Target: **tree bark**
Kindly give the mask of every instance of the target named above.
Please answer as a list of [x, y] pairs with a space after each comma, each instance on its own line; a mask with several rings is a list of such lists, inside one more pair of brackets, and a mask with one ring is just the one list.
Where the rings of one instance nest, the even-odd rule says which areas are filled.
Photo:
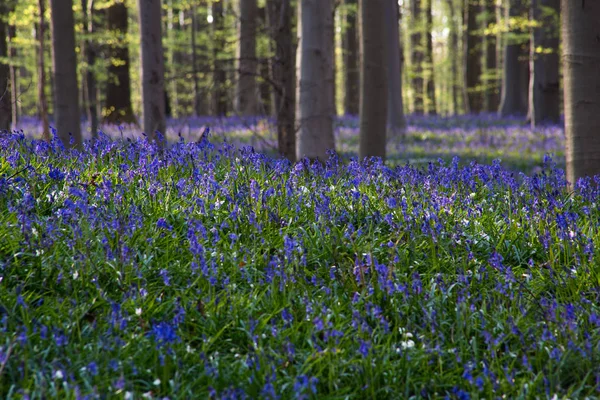
[[149, 139], [157, 140], [157, 131], [165, 135], [166, 133], [164, 74], [164, 58], [162, 42], [161, 15], [161, 0], [138, 0], [139, 23], [140, 27], [141, 73], [143, 116], [143, 128]]
[[257, 114], [257, 92], [256, 77], [257, 73], [256, 46], [256, 28], [258, 13], [257, 0], [240, 0], [240, 18], [238, 34], [238, 42], [237, 55], [238, 67], [235, 103], [236, 112], [241, 115], [246, 116], [252, 116]]
[[45, 91], [46, 81], [45, 64], [44, 60], [45, 46], [45, 0], [38, 0], [38, 9], [39, 13], [38, 18], [38, 22], [36, 28], [38, 44], [37, 63], [37, 70], [38, 76], [37, 83], [38, 105], [39, 109], [38, 110], [42, 125], [42, 139], [49, 142], [51, 140], [49, 127], [48, 110], [47, 100]]
[[567, 180], [574, 184], [578, 178], [600, 174], [600, 26], [600, 1], [583, 1], [561, 0], [562, 26], [561, 32], [563, 41], [564, 104], [565, 118]]
[[357, 26], [357, 0], [345, 0], [344, 16], [345, 20], [345, 25], [342, 37], [342, 43], [344, 66], [344, 113], [350, 115], [357, 115], [359, 112], [359, 81], [360, 77], [358, 33]]
[[107, 10], [107, 27], [112, 36], [116, 39], [114, 44], [108, 50], [109, 54], [108, 79], [106, 90], [104, 117], [104, 121], [112, 124], [133, 123], [138, 124], [133, 111], [131, 97], [130, 58], [126, 37], [128, 30], [128, 17], [127, 6], [123, 0], [116, 0]]
[[[524, 76], [526, 66], [519, 59], [522, 52], [522, 45], [517, 38], [513, 37], [515, 33], [519, 33], [519, 29], [515, 29], [515, 32], [508, 32], [504, 40], [505, 44], [504, 50], [503, 69], [503, 77], [501, 97], [501, 103], [499, 112], [501, 116], [518, 115], [527, 115], [528, 102], [527, 95], [523, 96], [523, 89], [528, 87], [527, 77]], [[509, 16], [514, 17], [523, 16], [524, 9], [522, 0], [510, 0], [508, 7]]]
[[195, 1], [192, 1], [191, 8], [191, 26], [190, 39], [192, 63], [193, 83], [193, 112], [196, 117], [205, 113], [206, 105], [200, 89], [198, 74], [199, 73], [196, 37], [198, 30], [198, 10]]
[[532, 29], [530, 52], [530, 72], [529, 105], [531, 127], [544, 123], [558, 123], [560, 119], [559, 106], [560, 102], [559, 83], [559, 39], [558, 28], [560, 12], [560, 0], [531, 0], [531, 18], [541, 25]]
[[386, 38], [385, 24], [381, 24], [381, 19], [385, 17], [385, 13], [389, 10], [385, 3], [391, 0], [359, 0], [361, 39], [361, 72], [360, 123], [359, 159], [373, 156], [385, 158], [386, 152], [387, 96], [388, 92], [386, 79], [387, 75], [385, 48]]
[[[497, 112], [500, 102], [497, 74], [497, 39], [496, 34], [489, 34], [485, 36], [485, 56], [484, 109], [489, 112]], [[497, 22], [496, 17], [496, 0], [485, 0], [485, 8], [486, 22], [488, 27]]]
[[278, 152], [292, 162], [296, 161], [295, 107], [296, 103], [295, 96], [296, 87], [295, 76], [295, 61], [294, 42], [292, 30], [292, 19], [293, 9], [290, 0], [267, 0], [268, 22], [275, 55], [271, 64], [273, 80], [276, 86], [274, 90], [275, 107], [277, 124]]
[[224, 28], [224, 9], [222, 0], [217, 2], [212, 2], [213, 30], [213, 58], [214, 62], [213, 69], [213, 81], [214, 85], [213, 94], [213, 107], [215, 116], [225, 116], [228, 110], [227, 105], [227, 93], [226, 86], [227, 76], [224, 62], [218, 58], [223, 54], [225, 45]]
[[481, 27], [477, 20], [477, 16], [481, 13], [482, 9], [480, 4], [480, 0], [467, 0], [467, 6], [465, 11], [467, 14], [466, 19], [467, 23], [465, 57], [466, 57], [465, 63], [466, 67], [465, 76], [468, 101], [467, 111], [476, 114], [481, 112], [483, 108], [483, 97], [481, 89], [482, 62], [482, 43], [480, 31]]
[[387, 117], [387, 126], [391, 137], [398, 137], [405, 135], [406, 125], [406, 121], [403, 108], [402, 87], [402, 79], [401, 56], [402, 50], [400, 42], [399, 23], [399, 7], [396, 0], [385, 0], [385, 13], [384, 17], [385, 33], [385, 51], [387, 67], [388, 106]]
[[422, 40], [423, 25], [421, 9], [421, 0], [411, 0], [410, 4], [411, 8], [412, 33], [411, 34], [411, 57], [413, 96], [413, 111], [415, 114], [420, 115], [424, 113], [424, 88], [423, 65], [424, 58]]
[[[14, 63], [10, 63], [9, 66], [10, 82], [11, 92], [11, 96], [12, 108], [11, 106], [12, 113], [11, 118], [13, 127], [16, 128], [18, 124], [19, 114], [19, 106], [18, 74], [18, 70]], [[9, 46], [9, 57], [14, 60], [17, 56], [17, 51], [13, 42], [16, 36], [16, 28], [13, 24], [8, 26]]]
[[459, 78], [458, 73], [457, 56], [451, 52], [457, 52], [459, 47], [459, 42], [456, 21], [456, 15], [455, 11], [454, 0], [447, 0], [448, 10], [449, 8], [450, 27], [449, 31], [450, 51], [451, 64], [450, 69], [451, 81], [450, 85], [451, 95], [451, 106], [452, 114], [458, 114], [458, 98], [459, 86], [458, 82]]
[[[9, 64], [6, 60], [8, 59], [8, 27], [3, 18], [0, 17], [0, 131], [5, 130], [10, 131], [11, 126], [12, 106], [12, 102], [10, 86], [10, 75]], [[6, 4], [2, 4], [0, 7], [0, 15], [4, 15], [8, 13], [8, 8]]]
[[333, 33], [333, 0], [299, 0], [298, 46], [297, 65], [298, 73], [297, 96], [297, 117], [298, 129], [297, 160], [306, 157], [313, 159], [318, 159], [323, 162], [328, 159], [327, 150], [335, 150], [333, 130], [333, 121], [334, 111], [333, 96], [334, 62], [332, 58], [334, 42]]
[[[92, 138], [97, 137], [98, 129], [97, 100], [96, 78], [93, 70], [96, 60], [96, 52], [95, 45], [91, 37], [84, 41], [84, 48], [83, 52], [85, 56], [87, 64], [87, 69], [85, 73], [85, 84], [84, 89], [87, 117], [90, 124], [90, 130]], [[88, 35], [92, 36], [95, 32], [94, 19], [94, 0], [82, 0], [82, 4], [84, 27]]]
[[435, 115], [437, 106], [436, 102], [435, 89], [434, 67], [433, 60], [433, 50], [432, 33], [433, 25], [432, 4], [432, 0], [426, 0], [426, 7], [425, 14], [426, 24], [425, 31], [426, 42], [425, 65], [427, 81], [426, 87], [427, 95], [426, 109], [428, 114]]
[[66, 148], [73, 147], [82, 148], [81, 121], [80, 117], [77, 75], [77, 60], [75, 50], [75, 41], [73, 7], [72, 0], [51, 0], [51, 11], [52, 57], [54, 76], [54, 112], [55, 122], [59, 137]]

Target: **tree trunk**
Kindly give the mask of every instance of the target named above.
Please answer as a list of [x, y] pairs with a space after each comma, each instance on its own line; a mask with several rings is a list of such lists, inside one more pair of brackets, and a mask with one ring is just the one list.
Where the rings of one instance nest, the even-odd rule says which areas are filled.
[[295, 97], [296, 84], [295, 79], [295, 60], [294, 43], [292, 29], [292, 17], [293, 11], [290, 0], [267, 0], [269, 27], [275, 55], [271, 63], [273, 80], [275, 85], [274, 91], [277, 126], [278, 149], [279, 153], [291, 161], [296, 161], [295, 109], [296, 102]]
[[449, 9], [450, 27], [449, 31], [450, 51], [451, 64], [450, 67], [451, 81], [450, 85], [451, 91], [451, 109], [453, 114], [458, 114], [458, 96], [459, 88], [458, 79], [459, 81], [458, 73], [457, 56], [451, 52], [457, 52], [459, 47], [459, 43], [456, 22], [456, 15], [455, 11], [454, 0], [447, 0], [447, 4]]
[[423, 65], [424, 58], [422, 40], [423, 25], [421, 9], [421, 0], [410, 0], [412, 24], [411, 43], [411, 59], [412, 75], [413, 97], [413, 112], [418, 115], [424, 114], [424, 88]]
[[[11, 106], [12, 113], [11, 118], [12, 122], [12, 126], [16, 129], [18, 123], [19, 115], [19, 105], [18, 74], [18, 70], [14, 63], [9, 63], [10, 84], [11, 90], [11, 94], [12, 108]], [[13, 42], [16, 36], [16, 28], [13, 24], [8, 26], [9, 46], [9, 58], [16, 59], [17, 55], [17, 51], [15, 46]]]
[[373, 156], [385, 158], [386, 152], [387, 93], [388, 95], [386, 63], [386, 35], [385, 24], [380, 23], [389, 9], [385, 3], [391, 0], [359, 0], [361, 39], [361, 67], [360, 126], [359, 159]]
[[560, 119], [559, 106], [560, 102], [559, 85], [559, 40], [558, 27], [560, 11], [560, 0], [531, 0], [531, 18], [542, 25], [532, 29], [530, 61], [530, 74], [529, 106], [532, 127], [544, 123], [558, 123]]
[[583, 1], [561, 0], [562, 24], [564, 89], [564, 101], [566, 144], [566, 156], [567, 178], [569, 182], [575, 183], [578, 178], [600, 174], [600, 48], [599, 42], [600, 34], [600, 1]]
[[130, 57], [126, 37], [128, 30], [128, 17], [127, 6], [123, 0], [117, 0], [107, 10], [107, 27], [109, 31], [115, 38], [115, 43], [110, 46], [109, 50], [108, 83], [107, 81], [104, 116], [104, 121], [112, 124], [133, 123], [137, 123], [133, 110], [131, 100]]
[[384, 18], [385, 32], [385, 49], [387, 68], [388, 106], [387, 119], [387, 124], [390, 135], [393, 137], [403, 136], [406, 129], [406, 121], [403, 108], [402, 89], [402, 80], [401, 57], [402, 49], [400, 44], [399, 23], [399, 7], [396, 0], [385, 0], [385, 13]]
[[425, 34], [426, 40], [425, 67], [426, 71], [427, 83], [426, 87], [427, 93], [427, 100], [426, 105], [427, 113], [431, 115], [435, 115], [437, 106], [436, 104], [434, 72], [433, 55], [432, 28], [433, 30], [432, 0], [426, 0], [426, 8], [425, 12], [426, 20]]
[[[504, 55], [503, 64], [503, 76], [500, 111], [500, 116], [519, 115], [526, 115], [528, 106], [527, 96], [523, 97], [523, 87], [528, 87], [527, 79], [524, 75], [525, 72], [523, 63], [520, 59], [522, 45], [517, 38], [513, 37], [515, 33], [519, 33], [518, 28], [515, 32], [507, 32], [505, 39]], [[509, 17], [518, 17], [523, 15], [524, 10], [522, 0], [510, 0], [508, 7]]]
[[224, 9], [222, 0], [217, 2], [212, 2], [213, 30], [213, 58], [214, 62], [213, 71], [213, 82], [214, 86], [213, 91], [213, 104], [214, 114], [218, 116], [225, 116], [227, 113], [227, 93], [226, 86], [227, 76], [225, 68], [225, 61], [218, 59], [223, 55], [225, 46], [224, 27]]
[[465, 11], [467, 14], [466, 19], [467, 23], [465, 56], [466, 56], [465, 64], [466, 68], [465, 75], [468, 103], [467, 111], [476, 114], [481, 112], [483, 108], [483, 98], [481, 88], [482, 62], [482, 42], [480, 32], [481, 27], [476, 18], [481, 12], [480, 0], [467, 0], [467, 6]]
[[[275, 89], [273, 85], [272, 76], [272, 65], [273, 60], [268, 58], [267, 54], [263, 53], [257, 55], [258, 77], [257, 82], [258, 90], [257, 88], [259, 101], [256, 107], [256, 114], [259, 115], [276, 116], [275, 103], [274, 97], [275, 93]], [[270, 31], [268, 11], [268, 4], [264, 4], [266, 6], [258, 8], [258, 17], [257, 32], [266, 31], [271, 38], [272, 36]], [[271, 47], [274, 54], [275, 51], [272, 40], [269, 44]]]
[[192, 0], [191, 9], [191, 26], [190, 39], [192, 63], [193, 83], [193, 114], [195, 117], [202, 115], [206, 107], [204, 100], [204, 96], [202, 96], [199, 83], [198, 72], [198, 59], [196, 45], [196, 36], [198, 29], [198, 12], [196, 2]]
[[[8, 60], [8, 29], [7, 25], [2, 17], [0, 17], [0, 131], [10, 131], [11, 126], [12, 106], [11, 91], [9, 86], [10, 80], [9, 62], [4, 60]], [[0, 15], [6, 15], [8, 12], [8, 8], [6, 4], [0, 5]]]
[[333, 33], [333, 0], [299, 0], [299, 12], [298, 35], [299, 39], [297, 61], [298, 76], [297, 95], [297, 113], [298, 133], [297, 160], [306, 157], [313, 159], [318, 159], [324, 162], [328, 158], [327, 150], [335, 150], [333, 130], [333, 122], [334, 110], [333, 97], [334, 62], [332, 58], [334, 42]]
[[166, 135], [164, 72], [164, 59], [161, 28], [161, 0], [138, 0], [139, 23], [140, 27], [141, 75], [143, 118], [143, 128], [150, 140], [157, 140], [156, 131]]
[[81, 122], [80, 117], [77, 75], [77, 60], [75, 50], [75, 41], [73, 7], [72, 0], [51, 0], [51, 11], [52, 57], [54, 76], [54, 114], [56, 127], [60, 138], [66, 148], [72, 147], [82, 148]]
[[[497, 112], [500, 101], [499, 90], [497, 76], [497, 38], [495, 33], [485, 35], [485, 56], [484, 105], [484, 109], [489, 112]], [[485, 0], [485, 8], [486, 22], [488, 27], [492, 24], [496, 24], [496, 0]]]
[[42, 139], [49, 142], [51, 140], [49, 127], [48, 112], [48, 108], [45, 90], [46, 78], [44, 57], [45, 39], [45, 0], [38, 0], [38, 10], [39, 12], [37, 28], [38, 51], [37, 56], [37, 70], [38, 76], [37, 85], [39, 116], [42, 123]]
[[[96, 60], [96, 52], [95, 45], [91, 37], [84, 41], [84, 52], [87, 64], [87, 69], [85, 75], [84, 97], [86, 104], [87, 117], [90, 124], [90, 130], [92, 138], [97, 137], [98, 129], [97, 101], [96, 78], [93, 70]], [[94, 19], [94, 0], [82, 0], [82, 5], [84, 21], [84, 25], [88, 35], [92, 36], [95, 32]]]
[[345, 25], [342, 37], [342, 43], [344, 66], [344, 113], [350, 115], [357, 115], [359, 112], [359, 81], [360, 77], [359, 60], [359, 50], [357, 24], [357, 0], [345, 0], [345, 12], [344, 16], [345, 20]]
[[238, 34], [238, 40], [239, 42], [237, 50], [238, 67], [235, 103], [235, 107], [237, 114], [245, 116], [252, 116], [257, 114], [257, 89], [256, 80], [257, 70], [256, 35], [256, 28], [258, 13], [257, 0], [240, 0], [240, 18]]

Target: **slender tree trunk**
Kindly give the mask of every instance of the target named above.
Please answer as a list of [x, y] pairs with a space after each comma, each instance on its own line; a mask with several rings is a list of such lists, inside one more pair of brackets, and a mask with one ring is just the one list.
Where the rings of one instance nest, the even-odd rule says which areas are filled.
[[344, 114], [357, 115], [359, 112], [359, 81], [360, 77], [359, 60], [359, 50], [357, 24], [357, 0], [345, 0], [345, 25], [342, 37], [342, 43], [344, 66], [344, 86], [345, 90], [344, 101]]
[[240, 0], [240, 20], [238, 34], [238, 46], [237, 50], [238, 68], [235, 102], [236, 112], [241, 115], [248, 116], [257, 114], [257, 92], [256, 77], [257, 73], [256, 50], [256, 29], [258, 14], [257, 0]]
[[454, 52], [458, 52], [459, 46], [459, 41], [456, 23], [456, 15], [455, 11], [454, 0], [447, 0], [447, 4], [449, 9], [450, 26], [449, 33], [451, 63], [450, 68], [451, 81], [450, 85], [451, 91], [451, 109], [453, 114], [458, 114], [458, 94], [459, 90], [458, 88], [459, 84], [457, 58]]
[[107, 10], [107, 27], [110, 33], [116, 39], [114, 44], [108, 49], [109, 53], [108, 80], [106, 90], [104, 118], [105, 122], [113, 124], [130, 123], [137, 123], [133, 110], [131, 100], [130, 57], [126, 37], [128, 30], [128, 17], [127, 6], [123, 0], [116, 0]]
[[[173, 0], [167, 0], [167, 22], [166, 27], [169, 46], [168, 47], [167, 62], [165, 65], [165, 71], [166, 75], [171, 77], [168, 83], [165, 84], [166, 96], [166, 117], [170, 116], [170, 114], [177, 117], [179, 116], [180, 105], [178, 87], [178, 83], [181, 78], [178, 73], [178, 67], [181, 60], [180, 54], [178, 54], [177, 45], [177, 35], [175, 31], [176, 21], [175, 21], [179, 16], [179, 10], [173, 6]], [[173, 109], [171, 109], [168, 99], [169, 97], [172, 98], [173, 105]]]
[[391, 0], [359, 0], [361, 39], [361, 77], [359, 158], [362, 159], [373, 156], [385, 158], [386, 152], [387, 90], [386, 47], [386, 35], [385, 24], [380, 23], [389, 9], [385, 3]]
[[[9, 64], [7, 60], [8, 58], [8, 27], [3, 18], [0, 17], [0, 131], [4, 130], [9, 131], [11, 127], [12, 103], [10, 85], [10, 75]], [[0, 4], [0, 15], [4, 15], [8, 13], [8, 8], [6, 4]]]
[[[90, 130], [92, 138], [97, 137], [98, 127], [96, 78], [93, 70], [96, 60], [96, 52], [95, 45], [92, 39], [88, 38], [84, 43], [84, 52], [87, 64], [87, 69], [85, 73], [85, 77], [84, 96], [86, 104], [87, 117], [90, 124]], [[84, 26], [89, 36], [95, 34], [94, 17], [94, 0], [82, 0], [82, 5], [84, 20]]]
[[[272, 64], [273, 60], [266, 58], [266, 54], [262, 54], [257, 54], [258, 76], [257, 82], [258, 90], [258, 96], [259, 100], [256, 109], [256, 114], [259, 115], [259, 114], [271, 116], [276, 116], [275, 101], [274, 99], [275, 91], [272, 80]], [[272, 29], [269, 24], [268, 8], [268, 4], [264, 4], [266, 6], [258, 8], [258, 17], [257, 32], [267, 31], [272, 38], [271, 31]], [[272, 40], [270, 43], [273, 52], [275, 51]]]
[[[485, 58], [484, 105], [484, 109], [489, 112], [497, 112], [500, 102], [499, 90], [497, 78], [497, 41], [496, 34], [489, 34], [485, 36]], [[485, 0], [486, 22], [488, 26], [496, 23], [496, 0]]]
[[224, 30], [224, 12], [223, 1], [212, 2], [213, 30], [213, 56], [214, 64], [213, 81], [214, 85], [213, 94], [213, 107], [215, 115], [224, 117], [227, 113], [227, 95], [226, 84], [227, 76], [225, 68], [224, 61], [219, 59], [223, 54], [225, 45]]
[[558, 123], [560, 119], [559, 66], [559, 37], [558, 28], [560, 12], [560, 0], [531, 0], [531, 12], [532, 18], [542, 25], [532, 29], [530, 64], [530, 79], [529, 106], [532, 127], [545, 122]]
[[192, 0], [191, 9], [191, 26], [190, 39], [192, 63], [193, 83], [193, 112], [195, 117], [202, 115], [205, 108], [204, 99], [201, 93], [198, 75], [198, 60], [196, 44], [196, 37], [198, 29], [198, 12], [196, 2]]
[[434, 67], [433, 60], [433, 46], [432, 35], [433, 23], [432, 4], [432, 0], [426, 0], [426, 8], [425, 12], [426, 20], [426, 34], [425, 32], [426, 42], [425, 65], [427, 81], [426, 87], [427, 93], [427, 100], [426, 105], [427, 113], [431, 115], [435, 115], [437, 106], [436, 102], [435, 89]]
[[575, 183], [578, 178], [600, 174], [600, 46], [599, 42], [600, 34], [600, 1], [585, 1], [561, 0], [562, 24], [564, 87], [564, 101], [566, 144], [566, 156], [567, 178], [569, 182]]
[[38, 98], [39, 116], [42, 122], [42, 138], [47, 141], [51, 140], [49, 127], [48, 110], [47, 100], [45, 91], [46, 79], [44, 56], [45, 52], [45, 0], [38, 0], [38, 10], [39, 12], [37, 28], [36, 30], [38, 43], [37, 64], [38, 81], [37, 86]]
[[323, 162], [328, 159], [327, 150], [335, 150], [333, 130], [333, 122], [334, 110], [333, 97], [334, 62], [332, 58], [334, 42], [333, 33], [333, 0], [299, 0], [299, 12], [298, 35], [299, 39], [297, 61], [298, 76], [297, 93], [297, 115], [298, 131], [297, 160], [306, 157], [313, 159], [318, 159]]
[[166, 133], [164, 74], [164, 59], [161, 28], [161, 0], [138, 0], [138, 5], [140, 33], [142, 100], [143, 110], [143, 129], [150, 139], [155, 140], [157, 131], [165, 135]]
[[[522, 45], [519, 40], [507, 34], [504, 40], [505, 44], [503, 62], [503, 76], [500, 111], [500, 116], [519, 115], [527, 115], [528, 102], [527, 95], [523, 96], [523, 89], [528, 87], [527, 79], [524, 68], [527, 68], [520, 59], [522, 52]], [[510, 17], [518, 17], [524, 15], [523, 0], [510, 0], [508, 7], [508, 12]], [[515, 29], [515, 33], [519, 33], [518, 28]]]
[[277, 122], [278, 152], [292, 162], [296, 161], [295, 107], [296, 103], [295, 94], [296, 89], [294, 40], [292, 30], [292, 19], [293, 9], [290, 0], [267, 0], [269, 25], [275, 56], [272, 64], [272, 74], [275, 85], [275, 106]]
[[413, 112], [418, 115], [424, 114], [424, 88], [423, 65], [424, 58], [422, 41], [423, 21], [421, 10], [421, 0], [410, 0], [412, 24], [411, 43], [411, 59], [412, 75], [413, 97]]
[[[11, 119], [13, 128], [16, 128], [18, 124], [19, 115], [19, 103], [18, 74], [18, 70], [14, 63], [9, 63], [10, 84], [11, 90], [12, 112]], [[8, 26], [9, 46], [9, 56], [11, 59], [15, 60], [17, 56], [17, 51], [13, 42], [16, 36], [16, 28], [13, 24]]]
[[77, 77], [77, 60], [75, 50], [75, 41], [73, 7], [72, 0], [50, 0], [52, 14], [51, 23], [52, 45], [52, 56], [54, 76], [54, 110], [55, 122], [58, 134], [65, 147], [72, 147], [81, 148], [83, 143], [82, 139]]
[[387, 123], [390, 136], [394, 137], [403, 136], [406, 129], [406, 121], [403, 108], [402, 89], [402, 80], [401, 57], [402, 49], [400, 44], [399, 21], [399, 7], [396, 0], [385, 0], [385, 12], [384, 16], [385, 34], [385, 50], [387, 69], [388, 102]]
[[466, 78], [465, 76], [468, 99], [468, 112], [479, 114], [483, 108], [483, 98], [481, 88], [482, 62], [482, 52], [481, 27], [477, 20], [477, 16], [481, 13], [482, 9], [480, 4], [480, 0], [467, 0], [468, 3], [466, 9], [467, 30], [466, 35]]

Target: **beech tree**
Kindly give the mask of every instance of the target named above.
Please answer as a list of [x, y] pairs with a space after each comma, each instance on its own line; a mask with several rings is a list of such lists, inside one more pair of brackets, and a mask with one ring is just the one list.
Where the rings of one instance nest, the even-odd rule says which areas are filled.
[[36, 25], [37, 47], [36, 61], [37, 75], [37, 96], [38, 114], [42, 124], [42, 139], [46, 141], [50, 141], [50, 136], [47, 99], [45, 91], [46, 81], [46, 77], [44, 57], [45, 41], [45, 29], [46, 25], [45, 20], [45, 0], [38, 0], [38, 20]]
[[238, 45], [238, 76], [236, 88], [236, 110], [238, 114], [245, 115], [256, 115], [257, 111], [257, 92], [256, 77], [257, 73], [256, 46], [256, 26], [258, 14], [257, 4], [257, 0], [240, 0], [239, 44]]
[[295, 104], [295, 94], [296, 90], [294, 41], [292, 34], [292, 22], [293, 10], [290, 0], [267, 0], [268, 23], [274, 48], [274, 59], [271, 64], [271, 72], [275, 86], [275, 111], [277, 122], [277, 137], [279, 153], [284, 156], [292, 162], [296, 160]]
[[425, 15], [425, 37], [426, 41], [425, 52], [425, 70], [427, 79], [426, 82], [427, 103], [426, 105], [427, 113], [434, 116], [437, 112], [437, 106], [435, 90], [435, 82], [433, 56], [433, 40], [432, 35], [433, 27], [433, 23], [432, 0], [426, 0]]
[[296, 121], [298, 125], [297, 146], [297, 159], [308, 158], [324, 161], [328, 158], [327, 151], [335, 149], [333, 130], [334, 103], [333, 98], [334, 72], [333, 48], [334, 44], [333, 11], [333, 0], [299, 0], [298, 17], [298, 33], [297, 74], [298, 78], [297, 91], [297, 114]]
[[558, 123], [560, 118], [559, 106], [560, 102], [559, 83], [559, 37], [558, 30], [560, 10], [560, 0], [531, 0], [531, 10], [530, 15], [535, 24], [532, 33], [530, 49], [530, 72], [529, 103], [530, 121], [532, 127], [545, 122]]
[[357, 20], [357, 0], [344, 0], [344, 16], [345, 20], [344, 29], [342, 37], [343, 65], [344, 69], [344, 113], [350, 115], [357, 115], [359, 112], [359, 79], [360, 75], [359, 60], [359, 50]]
[[386, 34], [385, 25], [381, 21], [389, 9], [385, 3], [391, 0], [359, 0], [361, 40], [361, 65], [360, 124], [359, 159], [374, 156], [385, 158], [386, 152], [387, 93], [386, 48]]
[[600, 1], [583, 1], [561, 0], [562, 24], [564, 89], [564, 102], [566, 145], [566, 156], [567, 178], [571, 183], [575, 183], [578, 178], [600, 174], [600, 18]]
[[[84, 76], [83, 82], [84, 88], [84, 99], [86, 106], [87, 117], [90, 124], [90, 129], [92, 137], [96, 137], [98, 130], [97, 100], [97, 88], [95, 75], [93, 72], [93, 66], [95, 65], [97, 52], [95, 46], [90, 37], [82, 42], [83, 52], [87, 66]], [[95, 33], [94, 14], [94, 0], [82, 0], [83, 20], [84, 28], [87, 34], [91, 36]]]
[[71, 138], [73, 147], [82, 148], [81, 122], [80, 118], [78, 84], [77, 79], [77, 60], [75, 50], [75, 41], [73, 7], [72, 0], [50, 0], [51, 10], [52, 58], [54, 77], [54, 114], [56, 127], [59, 137], [65, 147], [71, 147]]
[[141, 69], [143, 117], [143, 129], [150, 139], [156, 139], [156, 131], [166, 134], [164, 75], [164, 59], [162, 43], [161, 14], [161, 0], [138, 0], [138, 7], [140, 31]]
[[465, 52], [465, 75], [468, 103], [467, 111], [473, 113], [478, 113], [482, 111], [483, 107], [483, 98], [481, 90], [482, 60], [482, 51], [481, 28], [477, 18], [482, 10], [480, 0], [467, 0], [467, 5], [465, 9], [467, 25]]
[[388, 105], [387, 120], [388, 130], [391, 136], [403, 136], [406, 129], [406, 120], [403, 109], [402, 86], [402, 70], [401, 63], [402, 51], [399, 38], [399, 7], [396, 0], [385, 0], [385, 11], [384, 15], [385, 35], [385, 53], [387, 68]]
[[0, 4], [0, 130], [10, 130], [12, 111], [12, 101], [10, 87], [9, 88], [10, 76], [9, 65], [7, 61], [8, 51], [8, 27], [4, 20], [3, 16], [7, 13], [8, 9], [6, 4]]
[[424, 110], [424, 90], [423, 67], [424, 56], [422, 39], [423, 26], [421, 4], [421, 0], [410, 0], [411, 20], [411, 37], [410, 41], [411, 47], [411, 77], [413, 93], [413, 112], [416, 114], [423, 114]]

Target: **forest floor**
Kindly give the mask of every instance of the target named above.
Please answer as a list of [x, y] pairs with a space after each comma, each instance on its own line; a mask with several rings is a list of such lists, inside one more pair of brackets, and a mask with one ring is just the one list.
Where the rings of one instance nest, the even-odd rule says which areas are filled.
[[[14, 135], [0, 137], [0, 397], [5, 398], [251, 398], [458, 398], [598, 398], [600, 394], [600, 233], [599, 186], [583, 180], [575, 187], [567, 186], [561, 167], [563, 130], [553, 127], [534, 131], [514, 121], [475, 119], [413, 119], [404, 143], [390, 142], [390, 164], [346, 159], [356, 146], [357, 119], [338, 120], [339, 158], [331, 158], [326, 165], [280, 161], [262, 153], [272, 141], [266, 121], [257, 121], [251, 130], [231, 119], [218, 126], [214, 120], [196, 121], [184, 133], [195, 140], [177, 142], [177, 129], [171, 124], [174, 145], [162, 154], [131, 127], [122, 131], [136, 140], [116, 142], [104, 136], [82, 153], [66, 153], [57, 146]], [[210, 141], [195, 142], [207, 124], [213, 131]]]

